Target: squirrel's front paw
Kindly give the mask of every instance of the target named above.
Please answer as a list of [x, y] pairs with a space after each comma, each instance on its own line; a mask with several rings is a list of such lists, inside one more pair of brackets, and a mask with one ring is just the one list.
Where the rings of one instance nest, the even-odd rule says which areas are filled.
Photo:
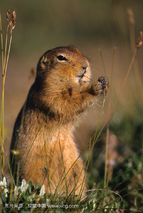
[[98, 78], [98, 82], [97, 83], [92, 85], [93, 89], [95, 93], [95, 95], [98, 95], [103, 94], [104, 90], [106, 95], [108, 87], [109, 82], [107, 77], [102, 76]]

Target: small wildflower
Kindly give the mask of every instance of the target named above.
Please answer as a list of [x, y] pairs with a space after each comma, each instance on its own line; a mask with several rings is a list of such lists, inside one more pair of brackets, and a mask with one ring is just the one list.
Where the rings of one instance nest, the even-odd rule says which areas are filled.
[[45, 193], [45, 188], [44, 184], [41, 188], [39, 196], [43, 196]]
[[4, 192], [7, 198], [7, 193], [9, 192], [7, 188], [7, 184], [6, 179], [4, 176], [3, 181], [0, 181], [0, 186], [3, 190], [4, 188]]
[[0, 181], [0, 187], [3, 187], [3, 181]]
[[27, 184], [25, 179], [22, 180], [22, 185], [19, 187], [17, 187], [21, 189], [21, 192], [25, 192], [27, 189], [29, 185]]
[[15, 186], [14, 191], [14, 197], [17, 198], [18, 192], [18, 188], [19, 187]]
[[0, 186], [5, 187], [6, 187], [7, 182], [6, 184], [6, 178], [4, 176], [3, 181], [0, 181]]
[[7, 186], [6, 178], [4, 176], [3, 181], [0, 181], [0, 186], [4, 187], [8, 187]]
[[4, 187], [8, 187], [7, 186], [6, 178], [4, 176], [3, 181]]
[[5, 197], [8, 197], [7, 193], [10, 191], [6, 188], [4, 189]]

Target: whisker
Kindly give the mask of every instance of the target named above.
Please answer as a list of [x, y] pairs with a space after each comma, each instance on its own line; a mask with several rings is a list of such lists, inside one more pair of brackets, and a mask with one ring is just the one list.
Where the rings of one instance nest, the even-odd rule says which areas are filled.
[[93, 80], [87, 76], [85, 75], [83, 76], [87, 78], [91, 81], [88, 82], [92, 81], [93, 83]]
[[94, 81], [89, 77], [85, 75], [83, 76], [87, 78], [91, 81], [88, 82], [97, 83]]

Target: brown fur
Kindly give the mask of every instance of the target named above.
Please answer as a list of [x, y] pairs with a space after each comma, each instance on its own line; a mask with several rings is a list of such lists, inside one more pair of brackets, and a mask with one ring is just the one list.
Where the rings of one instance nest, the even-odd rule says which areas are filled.
[[39, 183], [42, 185], [44, 184], [46, 188], [46, 193], [55, 193], [56, 190], [58, 194], [64, 195], [72, 193], [84, 196], [86, 187], [84, 167], [81, 159], [80, 158], [73, 139], [73, 131], [74, 125], [80, 114], [92, 105], [95, 97], [96, 97], [102, 93], [107, 84], [107, 80], [104, 77], [95, 84], [91, 84], [89, 80], [91, 75], [89, 62], [88, 59], [83, 56], [78, 49], [72, 46], [66, 47], [59, 47], [48, 51], [41, 57], [37, 66], [37, 73], [35, 81], [30, 90], [27, 99], [16, 120], [14, 128], [11, 146], [11, 150], [18, 150], [20, 153], [20, 158], [17, 160], [11, 151], [11, 160], [13, 175], [17, 177], [17, 164], [20, 168], [19, 173], [21, 179], [32, 180], [34, 184]]

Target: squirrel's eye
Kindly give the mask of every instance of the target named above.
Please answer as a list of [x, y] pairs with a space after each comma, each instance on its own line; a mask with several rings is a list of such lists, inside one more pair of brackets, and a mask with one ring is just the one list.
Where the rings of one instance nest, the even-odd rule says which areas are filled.
[[57, 56], [58, 60], [63, 61], [67, 61], [67, 58], [62, 55], [59, 55]]

